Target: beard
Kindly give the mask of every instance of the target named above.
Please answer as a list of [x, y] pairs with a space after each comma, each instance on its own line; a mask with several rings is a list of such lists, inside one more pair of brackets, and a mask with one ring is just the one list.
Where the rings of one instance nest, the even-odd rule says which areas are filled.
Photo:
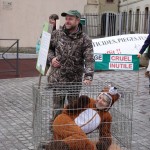
[[68, 25], [70, 24], [67, 25], [66, 23], [65, 27], [67, 31], [73, 31], [78, 27], [74, 25]]

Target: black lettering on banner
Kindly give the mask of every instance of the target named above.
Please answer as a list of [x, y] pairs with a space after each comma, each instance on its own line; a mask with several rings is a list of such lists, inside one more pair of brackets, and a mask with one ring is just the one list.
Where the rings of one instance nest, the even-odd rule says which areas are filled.
[[102, 61], [103, 59], [103, 55], [101, 54], [94, 54], [94, 60], [97, 61]]
[[146, 36], [142, 35], [144, 36], [140, 35], [142, 36], [132, 37], [119, 37], [121, 38], [107, 40], [107, 38], [102, 41], [95, 41], [97, 42], [93, 41], [93, 43], [92, 41], [93, 47], [98, 47], [108, 45], [114, 44], [127, 42], [130, 41], [135, 41], [144, 40], [148, 37]]

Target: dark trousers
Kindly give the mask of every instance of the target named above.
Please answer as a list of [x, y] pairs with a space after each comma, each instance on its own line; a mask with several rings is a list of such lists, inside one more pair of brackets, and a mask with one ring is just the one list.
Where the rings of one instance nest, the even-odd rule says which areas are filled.
[[69, 104], [78, 99], [79, 98], [79, 94], [81, 89], [81, 84], [79, 85], [72, 85], [72, 88], [71, 85], [68, 85], [63, 88], [62, 86], [62, 88], [58, 88], [57, 90], [57, 88], [53, 90], [53, 119], [54, 119], [60, 114], [61, 114], [64, 107], [64, 105], [68, 105], [64, 103], [68, 102], [67, 103]]

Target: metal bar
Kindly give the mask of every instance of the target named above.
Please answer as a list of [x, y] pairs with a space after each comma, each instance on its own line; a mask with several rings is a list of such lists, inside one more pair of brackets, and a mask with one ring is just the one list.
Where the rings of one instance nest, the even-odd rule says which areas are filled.
[[122, 33], [122, 13], [120, 13], [119, 16], [119, 35], [123, 34]]
[[17, 41], [9, 47], [6, 51], [2, 53], [2, 57], [5, 61], [6, 63], [10, 65], [10, 66], [16, 70], [16, 67], [11, 63], [4, 57], [4, 54], [10, 50], [17, 42]]
[[[149, 96], [150, 94], [150, 77], [149, 78]], [[149, 74], [150, 75], [150, 71]]]
[[19, 76], [19, 40], [17, 40], [17, 49], [16, 58], [17, 56], [16, 65], [16, 75]]
[[18, 39], [0, 39], [1, 40], [20, 40]]
[[0, 71], [0, 73], [11, 72], [16, 72], [16, 70], [10, 70], [6, 71]]
[[109, 36], [108, 35], [108, 30], [109, 18], [109, 13], [106, 13], [106, 24], [105, 37]]
[[148, 16], [149, 14], [148, 21], [148, 29], [147, 30], [149, 34], [150, 30], [150, 11], [149, 13]]
[[15, 43], [10, 46], [7, 50], [2, 53], [2, 58], [5, 59], [4, 54], [10, 50], [17, 42], [17, 40]]
[[[16, 72], [17, 77], [19, 74], [19, 64], [18, 66], [19, 62], [18, 59], [19, 59], [18, 55], [19, 51], [19, 39], [0, 39], [0, 40], [4, 40], [2, 41], [7, 40], [13, 40], [11, 41], [16, 40], [16, 42], [15, 42], [6, 50], [2, 53], [2, 57], [5, 62], [12, 68], [12, 70], [0, 71], [0, 73], [9, 72]], [[4, 56], [4, 54], [8, 52], [16, 43], [17, 45], [17, 49], [16, 54], [17, 52], [16, 57], [17, 57], [16, 60], [16, 66], [9, 62]]]
[[127, 14], [126, 19], [126, 33], [129, 34], [129, 29], [128, 31], [129, 27], [129, 14]]

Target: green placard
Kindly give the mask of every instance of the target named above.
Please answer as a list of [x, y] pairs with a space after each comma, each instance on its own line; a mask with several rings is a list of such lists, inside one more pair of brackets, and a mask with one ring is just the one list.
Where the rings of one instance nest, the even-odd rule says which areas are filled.
[[119, 55], [113, 54], [99, 54], [95, 53], [94, 55], [95, 63], [95, 70], [139, 70], [139, 57], [138, 59], [137, 55], [129, 55], [123, 54]]
[[80, 22], [82, 25], [86, 25], [86, 18], [82, 18], [81, 17]]
[[43, 31], [48, 32], [49, 24], [48, 22], [45, 22], [43, 26]]

